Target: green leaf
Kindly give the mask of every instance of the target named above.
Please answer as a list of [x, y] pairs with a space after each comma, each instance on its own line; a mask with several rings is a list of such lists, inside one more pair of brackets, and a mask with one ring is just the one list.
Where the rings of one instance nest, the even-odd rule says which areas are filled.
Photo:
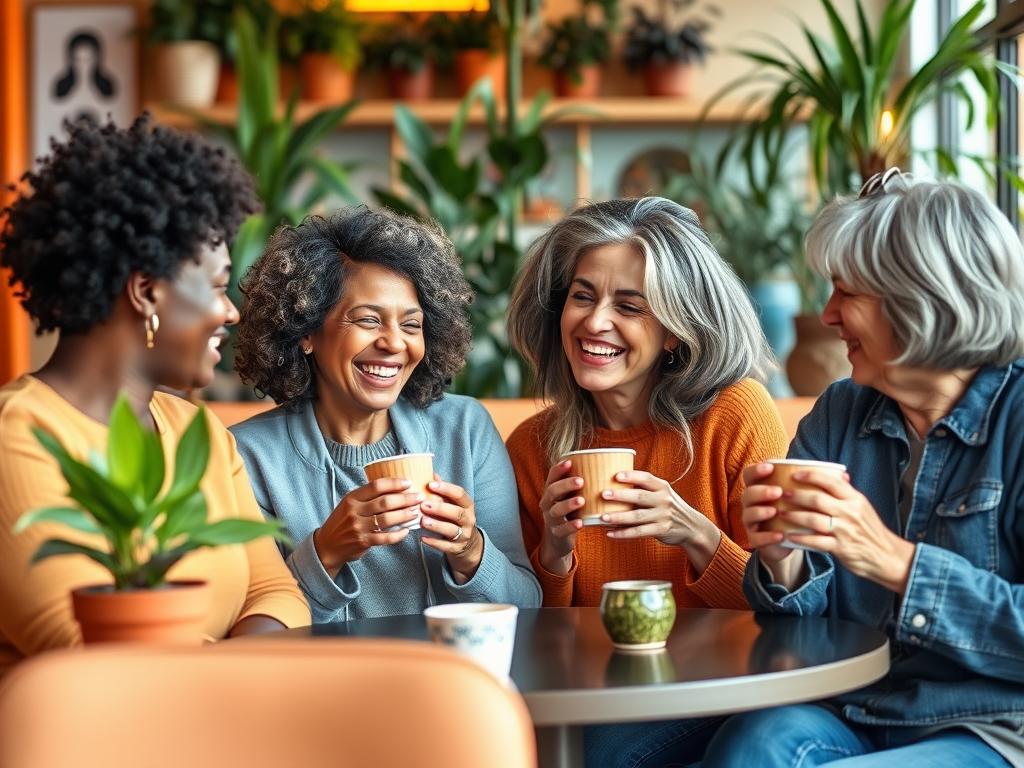
[[420, 213], [415, 207], [390, 191], [377, 188], [373, 188], [373, 194], [381, 204], [394, 211], [394, 212], [415, 217], [419, 217]]
[[176, 538], [183, 535], [187, 535], [205, 526], [208, 513], [208, 509], [205, 497], [201, 489], [175, 503], [168, 506], [164, 509], [165, 515], [163, 522], [156, 530], [156, 538], [161, 549]]
[[34, 564], [53, 556], [72, 554], [84, 555], [95, 561], [112, 573], [116, 571], [118, 567], [113, 557], [109, 554], [97, 549], [58, 539], [51, 539], [44, 542], [35, 552], [30, 562]]
[[147, 562], [141, 564], [132, 581], [135, 588], [142, 589], [154, 588], [164, 582], [168, 571], [188, 553], [199, 548], [199, 544], [186, 543], [171, 550], [154, 554]]
[[181, 438], [177, 447], [175, 458], [175, 470], [173, 483], [163, 503], [170, 505], [195, 492], [207, 468], [210, 451], [209, 430], [205, 406], [200, 406]]
[[136, 525], [140, 515], [140, 510], [126, 494], [90, 466], [71, 457], [54, 436], [34, 426], [33, 433], [46, 450], [57, 459], [63, 475], [69, 486], [69, 497], [91, 512], [100, 524], [113, 530], [129, 530]]
[[189, 539], [191, 543], [207, 546], [215, 546], [245, 543], [266, 535], [272, 536], [276, 539], [290, 545], [292, 541], [284, 531], [282, 521], [260, 521], [240, 519], [228, 519], [209, 524], [190, 533]]
[[161, 490], [165, 477], [166, 466], [160, 434], [155, 431], [144, 430], [144, 437], [142, 447], [142, 497], [147, 505], [154, 501]]
[[447, 145], [434, 146], [428, 151], [424, 164], [436, 180], [439, 186], [460, 202], [465, 201], [476, 189], [479, 183], [480, 171], [478, 162], [474, 160], [470, 165], [464, 168], [459, 164], [455, 155]]
[[107, 453], [107, 462], [110, 481], [128, 494], [143, 495], [143, 474], [145, 454], [145, 431], [129, 404], [125, 393], [120, 393], [110, 414]]
[[343, 166], [332, 161], [315, 158], [309, 158], [304, 165], [313, 171], [323, 186], [331, 193], [350, 204], [359, 204], [359, 199], [351, 184], [347, 169]]
[[435, 147], [435, 139], [432, 130], [410, 110], [402, 104], [395, 104], [395, 125], [405, 148], [410, 154], [424, 164], [430, 151]]
[[80, 509], [65, 507], [48, 507], [36, 509], [25, 513], [17, 520], [12, 530], [14, 534], [20, 533], [32, 525], [42, 522], [55, 522], [89, 534], [100, 534], [101, 530], [91, 516]]

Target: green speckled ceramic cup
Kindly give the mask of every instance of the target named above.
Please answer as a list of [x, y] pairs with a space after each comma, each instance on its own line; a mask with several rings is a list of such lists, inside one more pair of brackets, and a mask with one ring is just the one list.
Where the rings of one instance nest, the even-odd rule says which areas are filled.
[[603, 585], [603, 594], [600, 608], [603, 623], [616, 648], [624, 650], [645, 650], [663, 648], [674, 624], [676, 616], [676, 608], [671, 581], [613, 581]]

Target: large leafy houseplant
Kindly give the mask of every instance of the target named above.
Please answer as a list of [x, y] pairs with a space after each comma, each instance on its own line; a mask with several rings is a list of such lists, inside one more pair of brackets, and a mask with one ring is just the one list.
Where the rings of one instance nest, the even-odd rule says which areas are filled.
[[[330, 194], [350, 202], [358, 202], [349, 180], [350, 166], [317, 155], [318, 146], [345, 120], [357, 103], [353, 101], [318, 111], [303, 121], [297, 120], [298, 93], [293, 93], [282, 111], [278, 108], [279, 84], [275, 25], [267, 29], [261, 41], [251, 18], [245, 12], [237, 12], [235, 22], [239, 43], [238, 69], [240, 80], [240, 93], [236, 121], [218, 122], [201, 113], [190, 113], [198, 121], [232, 148], [255, 179], [257, 194], [264, 206], [264, 211], [249, 218], [242, 226], [232, 247], [233, 275], [237, 278], [243, 274], [262, 251], [274, 229], [284, 223], [294, 225]], [[239, 300], [236, 278], [232, 281], [233, 298]]]
[[[916, 0], [889, 0], [873, 31], [860, 0], [856, 0], [856, 34], [845, 25], [831, 0], [820, 0], [829, 21], [829, 40], [802, 24], [801, 32], [812, 53], [803, 59], [781, 41], [774, 41], [775, 52], [744, 49], [738, 52], [756, 65], [755, 72], [732, 82], [712, 98], [707, 107], [740, 89], [754, 89], [745, 99], [744, 110], [757, 117], [731, 139], [748, 158], [768, 147], [782, 145], [794, 124], [807, 120], [814, 177], [823, 199], [854, 191], [871, 175], [909, 160], [912, 119], [943, 93], [966, 107], [968, 127], [974, 120], [974, 105], [962, 78], [973, 79], [982, 90], [988, 122], [993, 124], [999, 105], [998, 71], [1016, 77], [1016, 71], [984, 55], [984, 43], [974, 29], [985, 8], [985, 0], [980, 0], [950, 27], [929, 60], [907, 76], [900, 71], [900, 49], [907, 36]], [[946, 173], [956, 173], [955, 158], [937, 150], [938, 166]]]
[[288, 541], [280, 523], [231, 518], [208, 523], [206, 500], [200, 486], [208, 464], [210, 445], [206, 412], [201, 407], [182, 435], [175, 452], [173, 479], [164, 493], [166, 463], [159, 433], [144, 429], [122, 394], [111, 411], [106, 457], [93, 452], [85, 462], [73, 457], [51, 433], [34, 427], [33, 432], [44, 448], [56, 459], [69, 488], [70, 505], [32, 510], [20, 517], [14, 529], [16, 533], [40, 522], [58, 523], [102, 539], [103, 545], [97, 546], [63, 538], [51, 538], [42, 543], [32, 558], [33, 563], [58, 555], [84, 555], [110, 571], [116, 591], [156, 588], [164, 584], [168, 570], [187, 554], [199, 548], [244, 543], [265, 535]]

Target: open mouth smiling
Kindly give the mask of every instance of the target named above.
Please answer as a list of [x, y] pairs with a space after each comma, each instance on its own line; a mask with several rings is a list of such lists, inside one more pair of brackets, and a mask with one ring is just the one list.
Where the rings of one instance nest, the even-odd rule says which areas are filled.
[[622, 355], [626, 350], [608, 345], [581, 340], [579, 342], [584, 353], [590, 356], [598, 357], [608, 359], [613, 359]]

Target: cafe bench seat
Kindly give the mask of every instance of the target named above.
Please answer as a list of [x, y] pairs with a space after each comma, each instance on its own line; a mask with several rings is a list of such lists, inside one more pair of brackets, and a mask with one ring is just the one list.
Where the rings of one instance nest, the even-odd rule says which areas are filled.
[[[481, 402], [489, 412], [502, 438], [506, 439], [519, 424], [543, 407], [543, 402], [527, 398], [517, 399], [481, 399]], [[258, 401], [232, 402], [210, 402], [206, 404], [225, 426], [230, 426], [273, 407], [273, 401], [266, 399]], [[815, 401], [814, 397], [796, 397], [775, 400], [785, 428], [791, 440], [794, 435], [800, 419], [809, 412]]]

